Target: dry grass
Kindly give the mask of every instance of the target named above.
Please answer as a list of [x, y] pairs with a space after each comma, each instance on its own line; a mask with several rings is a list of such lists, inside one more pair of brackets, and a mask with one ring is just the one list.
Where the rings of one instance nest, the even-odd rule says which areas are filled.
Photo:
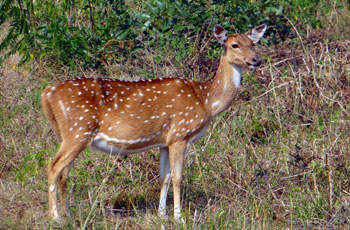
[[[349, 229], [350, 225], [350, 102], [350, 40], [328, 40], [325, 31], [310, 31], [309, 37], [300, 37], [274, 47], [262, 47], [264, 65], [254, 72], [245, 74], [239, 100], [230, 109], [219, 116], [202, 139], [192, 146], [186, 159], [182, 190], [183, 202], [183, 213], [187, 223], [185, 227], [174, 222], [171, 218], [167, 220], [159, 219], [156, 214], [159, 193], [158, 168], [158, 151], [151, 151], [123, 159], [109, 157], [97, 152], [84, 151], [76, 161], [69, 184], [73, 218], [61, 226], [47, 222], [47, 187], [44, 167], [56, 151], [59, 142], [48, 123], [43, 117], [40, 106], [40, 93], [49, 83], [68, 78], [69, 73], [64, 76], [41, 65], [30, 63], [27, 69], [12, 69], [17, 59], [9, 60], [0, 73], [0, 229], [77, 229], [81, 228], [96, 229], [160, 229], [162, 225], [166, 229], [183, 228], [190, 229]], [[155, 64], [150, 53], [147, 60], [141, 59], [157, 76], [165, 74], [173, 75], [187, 71], [170, 64], [164, 67]], [[106, 72], [112, 75], [116, 73], [127, 79], [134, 77], [137, 59], [124, 66], [111, 66]], [[209, 71], [215, 68], [217, 62], [199, 56], [192, 62], [209, 67], [197, 72], [198, 78], [204, 79]], [[171, 216], [172, 194], [170, 190], [168, 212]], [[98, 74], [92, 71], [84, 75]]]

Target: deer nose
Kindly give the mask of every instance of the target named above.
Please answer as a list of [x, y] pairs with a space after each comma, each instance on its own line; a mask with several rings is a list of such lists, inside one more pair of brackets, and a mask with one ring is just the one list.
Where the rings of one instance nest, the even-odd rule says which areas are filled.
[[259, 57], [254, 57], [252, 60], [252, 65], [258, 67], [256, 66], [260, 66], [262, 61], [261, 62], [261, 58]]

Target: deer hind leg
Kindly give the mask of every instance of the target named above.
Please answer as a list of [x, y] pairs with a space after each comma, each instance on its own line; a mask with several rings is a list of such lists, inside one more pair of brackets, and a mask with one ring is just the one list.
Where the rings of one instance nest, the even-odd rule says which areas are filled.
[[47, 119], [52, 125], [57, 132], [60, 137], [62, 137], [61, 136], [58, 124], [56, 119], [55, 114], [52, 109], [51, 104], [49, 101], [49, 94], [43, 93], [42, 98], [42, 109]]
[[182, 177], [184, 158], [185, 153], [187, 146], [187, 142], [185, 141], [181, 141], [183, 142], [178, 142], [173, 144], [169, 146], [169, 156], [170, 166], [172, 178], [174, 197], [174, 218], [180, 220], [184, 223], [184, 221], [181, 214], [181, 203], [180, 196], [181, 192], [180, 189]]
[[[57, 184], [58, 184], [64, 199], [66, 181], [68, 176], [69, 167], [81, 151], [87, 146], [86, 142], [84, 143], [79, 142], [73, 143], [63, 141], [59, 150], [57, 154], [53, 160], [49, 164], [47, 168], [48, 185], [49, 185], [48, 191], [49, 205], [49, 214], [50, 218], [54, 220], [59, 221], [60, 217], [58, 213], [57, 206]], [[58, 183], [59, 179], [61, 181]]]
[[160, 173], [161, 187], [159, 204], [158, 215], [161, 216], [165, 216], [166, 214], [166, 200], [170, 181], [171, 177], [170, 171], [169, 156], [169, 151], [168, 147], [164, 147], [166, 148], [160, 148]]
[[65, 167], [58, 181], [58, 187], [60, 191], [59, 196], [61, 203], [63, 203], [65, 207], [64, 210], [65, 214], [69, 217], [71, 217], [71, 213], [69, 207], [69, 202], [66, 198], [66, 187], [67, 181], [69, 177], [69, 173], [71, 168], [73, 164], [73, 162], [69, 164], [71, 165]]

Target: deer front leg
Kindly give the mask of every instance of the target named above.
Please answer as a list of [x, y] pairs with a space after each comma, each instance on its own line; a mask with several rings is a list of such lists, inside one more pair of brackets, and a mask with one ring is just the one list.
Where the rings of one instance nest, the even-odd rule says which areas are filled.
[[186, 141], [181, 141], [183, 142], [178, 142], [173, 144], [169, 146], [169, 154], [170, 166], [172, 178], [173, 185], [174, 199], [174, 218], [180, 220], [184, 223], [184, 221], [181, 214], [181, 201], [180, 196], [181, 192], [180, 188], [181, 184], [183, 167], [185, 151], [186, 151], [187, 143]]
[[161, 216], [165, 216], [166, 214], [166, 200], [170, 181], [171, 177], [170, 171], [169, 156], [169, 151], [168, 147], [164, 147], [166, 148], [160, 148], [160, 173], [161, 187], [159, 204], [158, 215]]

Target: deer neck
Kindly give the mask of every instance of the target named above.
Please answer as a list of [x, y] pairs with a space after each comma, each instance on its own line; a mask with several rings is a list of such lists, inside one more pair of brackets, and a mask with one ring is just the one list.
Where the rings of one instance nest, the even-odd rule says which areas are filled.
[[212, 117], [214, 117], [223, 111], [228, 107], [229, 107], [237, 95], [238, 89], [240, 85], [241, 81], [242, 71], [242, 66], [240, 66], [228, 63], [225, 59], [225, 56], [222, 56], [220, 62], [219, 67], [217, 71], [215, 76], [209, 81], [207, 97], [207, 107], [210, 112]]

